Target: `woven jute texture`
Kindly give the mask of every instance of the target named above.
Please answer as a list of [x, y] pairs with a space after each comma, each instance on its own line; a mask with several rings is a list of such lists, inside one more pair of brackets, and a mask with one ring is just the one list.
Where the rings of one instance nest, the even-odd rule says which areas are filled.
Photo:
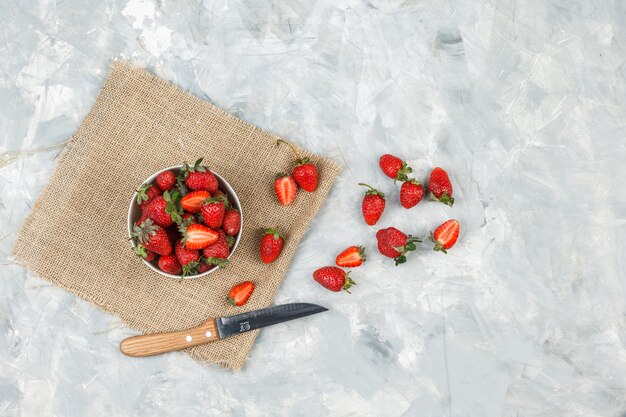
[[[309, 156], [318, 167], [320, 179], [319, 189], [311, 194], [300, 190], [294, 203], [286, 208], [278, 204], [272, 185], [276, 174], [292, 169], [294, 157], [287, 146], [276, 147], [277, 137], [241, 120], [149, 73], [124, 62], [114, 62], [94, 106], [80, 127], [71, 138], [47, 186], [42, 192], [21, 231], [13, 251], [14, 259], [35, 274], [117, 315], [132, 328], [144, 333], [180, 330], [199, 325], [209, 317], [220, 317], [269, 306], [282, 280], [299, 242], [325, 199], [340, 168], [336, 163], [299, 148], [302, 156]], [[132, 194], [148, 176], [165, 167], [195, 160], [204, 156], [204, 164], [224, 177], [232, 186], [241, 200], [244, 223], [241, 241], [227, 268], [197, 279], [180, 281], [154, 273], [134, 255], [128, 242], [127, 213]], [[187, 353], [197, 360], [236, 369], [242, 367], [258, 333], [254, 331], [216, 342], [188, 349]], [[266, 266], [259, 260], [258, 247], [262, 228], [277, 227], [287, 237], [284, 249], [277, 261]], [[235, 308], [226, 304], [225, 297], [232, 285], [249, 279], [256, 283], [255, 291], [246, 306]]]

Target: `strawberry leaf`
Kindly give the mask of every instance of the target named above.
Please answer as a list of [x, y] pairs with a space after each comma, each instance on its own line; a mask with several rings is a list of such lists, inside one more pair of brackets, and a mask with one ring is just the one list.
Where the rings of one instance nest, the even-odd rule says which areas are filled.
[[217, 258], [213, 257], [207, 257], [209, 258], [204, 258], [203, 261], [204, 262], [209, 265], [213, 266], [217, 266], [221, 269], [226, 267], [229, 263], [230, 262], [226, 259]]

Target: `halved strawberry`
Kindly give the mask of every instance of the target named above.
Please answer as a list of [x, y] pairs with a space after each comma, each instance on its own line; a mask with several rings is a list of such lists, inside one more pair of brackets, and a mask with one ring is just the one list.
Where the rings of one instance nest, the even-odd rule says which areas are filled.
[[438, 227], [431, 235], [431, 240], [435, 243], [434, 250], [444, 252], [442, 253], [447, 253], [447, 249], [450, 249], [456, 242], [458, 238], [460, 227], [459, 223], [456, 219], [452, 219], [445, 222]]
[[336, 264], [341, 267], [356, 267], [361, 265], [366, 259], [365, 252], [365, 248], [362, 246], [350, 246], [338, 255], [336, 259]]
[[219, 236], [217, 232], [203, 225], [199, 224], [190, 224], [184, 232], [184, 236], [183, 243], [187, 249], [201, 249], [217, 241]]
[[274, 184], [274, 188], [278, 199], [281, 205], [286, 206], [290, 205], [294, 200], [296, 196], [298, 189], [296, 182], [293, 177], [285, 174], [280, 174], [276, 179]]
[[191, 213], [195, 213], [199, 212], [203, 201], [211, 197], [211, 195], [208, 191], [202, 190], [190, 192], [181, 199], [181, 205], [184, 210]]

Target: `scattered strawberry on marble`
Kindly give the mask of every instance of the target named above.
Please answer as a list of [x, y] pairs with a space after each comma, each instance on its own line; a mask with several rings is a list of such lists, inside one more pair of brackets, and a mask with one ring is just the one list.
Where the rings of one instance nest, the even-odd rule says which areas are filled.
[[336, 265], [340, 267], [357, 267], [363, 264], [366, 260], [365, 249], [363, 246], [350, 246], [340, 253], [336, 258]]
[[414, 251], [416, 248], [415, 242], [421, 242], [421, 240], [415, 237], [408, 235], [393, 227], [390, 227], [385, 229], [380, 229], [376, 234], [378, 250], [383, 255], [394, 259], [396, 266], [402, 263], [406, 262], [406, 254], [410, 251]]
[[141, 208], [142, 212], [139, 220], [134, 224], [131, 236], [135, 244], [135, 254], [149, 262], [155, 262], [158, 267], [165, 272], [183, 277], [205, 272], [215, 267], [224, 268], [228, 263], [227, 259], [241, 226], [241, 216], [238, 210], [230, 204], [226, 193], [220, 188], [216, 176], [206, 167], [202, 165], [202, 157], [191, 166], [186, 161], [178, 174], [170, 170], [162, 171], [156, 178], [154, 184], [144, 184], [137, 192], [137, 203]]
[[412, 173], [412, 168], [408, 166], [406, 161], [403, 161], [399, 158], [390, 154], [385, 154], [381, 156], [379, 161], [379, 165], [384, 174], [389, 177], [395, 180], [406, 181], [408, 180], [408, 174]]
[[441, 202], [451, 207], [454, 203], [452, 184], [446, 171], [439, 167], [433, 169], [430, 175], [428, 188], [431, 194], [431, 198]]
[[452, 219], [445, 222], [436, 228], [434, 232], [432, 232], [430, 236], [431, 240], [435, 243], [433, 250], [436, 251], [440, 251], [447, 255], [447, 250], [454, 246], [458, 238], [460, 227], [459, 221]]
[[422, 199], [424, 195], [424, 189], [422, 185], [415, 179], [409, 179], [403, 182], [400, 191], [400, 202], [403, 207], [408, 209], [413, 207], [417, 205]]
[[344, 290], [349, 293], [348, 289], [352, 286], [357, 284], [349, 277], [349, 272], [347, 273], [339, 267], [333, 266], [328, 266], [317, 269], [313, 274], [314, 280], [327, 289], [334, 292], [338, 292]]
[[365, 183], [359, 183], [359, 185], [370, 188], [365, 193], [362, 202], [362, 212], [365, 223], [369, 225], [375, 225], [383, 214], [385, 208], [386, 202], [384, 193], [381, 192]]

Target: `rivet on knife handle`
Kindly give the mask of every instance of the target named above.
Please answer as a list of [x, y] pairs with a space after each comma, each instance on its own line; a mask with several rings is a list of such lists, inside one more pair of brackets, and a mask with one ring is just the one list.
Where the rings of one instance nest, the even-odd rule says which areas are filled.
[[136, 336], [124, 339], [120, 345], [120, 351], [126, 355], [137, 357], [150, 356], [182, 349], [218, 340], [219, 338], [215, 319], [211, 318], [198, 327], [177, 332], [159, 333]]

